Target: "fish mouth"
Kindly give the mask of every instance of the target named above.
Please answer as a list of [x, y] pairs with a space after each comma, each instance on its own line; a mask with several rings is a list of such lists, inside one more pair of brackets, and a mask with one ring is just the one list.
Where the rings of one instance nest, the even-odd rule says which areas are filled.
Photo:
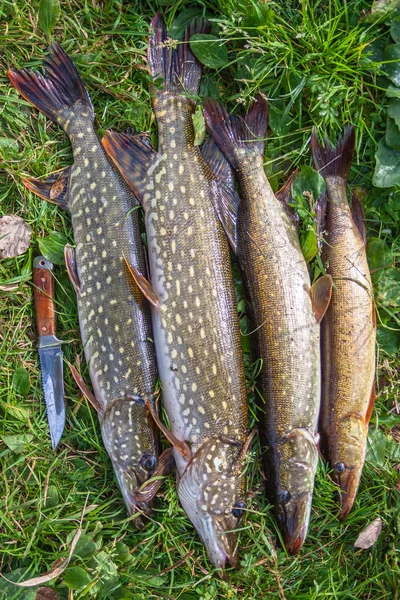
[[341, 508], [338, 517], [342, 521], [347, 517], [353, 506], [359, 483], [361, 473], [359, 469], [347, 469], [346, 471], [335, 478], [340, 488], [340, 492], [339, 492]]
[[230, 527], [225, 527], [223, 523], [213, 519], [208, 519], [202, 536], [205, 544], [210, 562], [219, 570], [219, 574], [222, 578], [222, 574], [227, 565], [237, 569], [239, 563], [239, 559], [237, 551], [237, 534], [233, 531], [225, 531]]
[[296, 500], [292, 500], [286, 505], [280, 505], [278, 508], [278, 520], [283, 536], [284, 545], [290, 555], [295, 555], [299, 553], [303, 545], [307, 532], [311, 506], [311, 494], [305, 494]]

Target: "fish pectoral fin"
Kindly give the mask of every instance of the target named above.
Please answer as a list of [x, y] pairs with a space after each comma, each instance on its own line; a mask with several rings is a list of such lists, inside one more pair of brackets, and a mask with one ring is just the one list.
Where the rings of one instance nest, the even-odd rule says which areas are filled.
[[329, 305], [331, 299], [332, 291], [332, 286], [333, 284], [331, 275], [324, 275], [317, 280], [312, 286], [310, 290], [310, 294], [312, 302], [312, 308], [316, 319], [319, 324], [321, 322]]
[[211, 188], [212, 194], [211, 199], [215, 210], [226, 234], [233, 251], [237, 254], [238, 246], [238, 214], [241, 200], [234, 188], [230, 188], [220, 181], [212, 180], [211, 183]]
[[123, 253], [123, 258], [128, 269], [132, 277], [139, 288], [143, 294], [147, 299], [157, 310], [161, 310], [161, 304], [159, 299], [148, 280], [141, 274], [137, 270], [127, 259]]
[[101, 418], [104, 413], [104, 409], [103, 405], [99, 402], [91, 390], [87, 386], [82, 377], [74, 365], [73, 365], [68, 361], [64, 358], [68, 365], [75, 382], [82, 393], [88, 400]]
[[190, 446], [184, 441], [177, 438], [161, 421], [150, 400], [146, 398], [146, 405], [154, 421], [171, 445], [176, 450], [188, 461], [192, 460], [192, 452]]
[[368, 425], [373, 412], [374, 404], [376, 399], [375, 386], [373, 382], [371, 393], [367, 410], [365, 420], [366, 424]]
[[116, 166], [138, 200], [146, 207], [146, 184], [148, 184], [148, 170], [155, 162], [157, 158], [157, 154], [151, 146], [149, 142], [139, 135], [134, 136], [123, 133], [119, 133], [107, 131], [101, 141], [104, 148], [108, 156]]
[[68, 274], [75, 291], [78, 296], [81, 290], [81, 285], [79, 277], [77, 270], [76, 257], [75, 251], [68, 243], [64, 249], [64, 257]]
[[136, 501], [141, 502], [150, 502], [154, 497], [160, 488], [165, 477], [170, 475], [174, 471], [175, 465], [175, 461], [172, 446], [163, 452], [159, 458], [158, 465], [149, 480], [144, 483], [136, 493], [135, 496]]
[[67, 167], [61, 171], [50, 175], [44, 180], [32, 178], [22, 178], [22, 182], [25, 187], [41, 198], [49, 202], [56, 204], [65, 210], [69, 210], [68, 205], [68, 189], [71, 167]]
[[351, 212], [352, 218], [356, 226], [364, 245], [366, 245], [366, 229], [364, 217], [364, 210], [359, 197], [353, 189], [352, 193], [352, 197]]

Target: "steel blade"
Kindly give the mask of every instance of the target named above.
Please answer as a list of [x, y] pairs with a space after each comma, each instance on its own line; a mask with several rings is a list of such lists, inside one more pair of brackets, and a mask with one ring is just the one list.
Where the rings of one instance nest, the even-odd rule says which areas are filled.
[[[49, 342], [49, 338], [53, 338], [53, 343], [48, 345], [41, 344], [38, 350], [40, 359], [42, 380], [51, 440], [53, 450], [58, 446], [64, 429], [65, 423], [64, 382], [63, 384], [63, 353], [61, 347], [61, 342], [54, 336], [46, 336]], [[44, 342], [43, 337], [40, 342]]]

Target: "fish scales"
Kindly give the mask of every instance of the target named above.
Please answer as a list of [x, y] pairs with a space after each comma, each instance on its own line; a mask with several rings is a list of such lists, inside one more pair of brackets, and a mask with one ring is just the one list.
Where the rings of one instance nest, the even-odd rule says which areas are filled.
[[[315, 440], [320, 402], [320, 327], [314, 312], [310, 276], [301, 250], [296, 228], [287, 206], [275, 196], [264, 173], [263, 162], [267, 107], [265, 100], [260, 97], [243, 120], [230, 115], [214, 101], [207, 101], [204, 106], [207, 126], [237, 174], [242, 198], [232, 224], [231, 215], [225, 216], [221, 206], [221, 217], [227, 228], [237, 228], [237, 254], [250, 304], [250, 314], [253, 324], [254, 357], [262, 359], [259, 389], [265, 402], [260, 407], [260, 423], [259, 427], [269, 495], [276, 506], [278, 518], [286, 546], [292, 554], [299, 551], [306, 535], [310, 513], [314, 478], [317, 465], [318, 453]], [[215, 161], [220, 160], [216, 149]]]
[[[146, 273], [146, 267], [137, 210], [132, 211], [137, 202], [124, 181], [110, 163], [93, 127], [94, 114], [86, 91], [71, 61], [61, 48], [55, 44], [46, 65], [46, 77], [25, 71], [15, 74], [13, 82], [27, 99], [37, 98], [33, 94], [43, 94], [42, 103], [34, 103], [46, 114], [64, 128], [71, 141], [74, 160], [73, 165], [54, 183], [53, 177], [48, 184], [32, 180], [25, 182], [28, 187], [43, 197], [60, 203], [70, 211], [74, 236], [76, 269], [70, 264], [71, 276], [75, 283], [82, 341], [98, 408], [104, 444], [111, 459], [126, 503], [131, 513], [137, 509], [134, 494], [138, 487], [150, 474], [143, 466], [143, 456], [147, 466], [155, 461], [157, 446], [153, 422], [144, 404], [145, 398], [152, 398], [156, 381], [156, 363], [152, 339], [150, 307], [129, 273], [123, 256], [141, 273]], [[54, 105], [48, 110], [49, 100], [43, 90], [45, 83], [57, 94], [57, 74], [71, 71], [69, 94], [81, 85], [84, 91], [78, 90], [78, 96], [69, 105], [51, 97]], [[59, 192], [63, 187], [67, 188], [53, 199], [54, 191]]]
[[[184, 41], [176, 50], [169, 45], [164, 24], [158, 15], [152, 23], [155, 34], [150, 40], [149, 60], [153, 76], [163, 77], [163, 86], [155, 88], [153, 101], [159, 132], [159, 147], [138, 179], [138, 162], [146, 163], [138, 140], [115, 134], [108, 134], [105, 141], [106, 150], [113, 158], [136, 193], [143, 202], [148, 243], [151, 285], [160, 302], [160, 311], [153, 311], [153, 329], [164, 404], [168, 414], [172, 435], [188, 448], [191, 457], [181, 454], [176, 444], [175, 457], [179, 475], [178, 492], [181, 503], [206, 545], [211, 562], [221, 569], [227, 560], [236, 565], [236, 536], [234, 532], [243, 513], [245, 484], [242, 472], [244, 444], [247, 438], [247, 411], [245, 377], [235, 296], [231, 273], [228, 243], [212, 204], [214, 176], [194, 143], [193, 114], [196, 106], [192, 96], [198, 93], [201, 69], [190, 51], [188, 41], [196, 26], [186, 29]], [[204, 29], [201, 21], [197, 31]]]
[[376, 331], [373, 289], [367, 261], [365, 242], [365, 226], [362, 219], [362, 208], [357, 198], [353, 196], [353, 212], [349, 206], [346, 189], [354, 148], [354, 129], [347, 128], [335, 149], [327, 144], [320, 146], [314, 134], [312, 144], [314, 162], [326, 180], [327, 192], [324, 209], [326, 213], [322, 229], [326, 231], [325, 240], [322, 251], [322, 259], [334, 281], [332, 300], [322, 324], [322, 400], [320, 424], [322, 449], [334, 471], [332, 476], [341, 488], [341, 519], [345, 518], [351, 509], [357, 490], [365, 457], [368, 424], [374, 401], [375, 351]]

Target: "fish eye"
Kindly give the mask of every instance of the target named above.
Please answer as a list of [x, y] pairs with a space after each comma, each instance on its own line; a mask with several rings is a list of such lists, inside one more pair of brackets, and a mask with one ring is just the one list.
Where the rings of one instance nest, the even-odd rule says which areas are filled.
[[244, 515], [244, 511], [246, 508], [246, 503], [243, 501], [237, 501], [234, 505], [232, 509], [232, 514], [235, 518], [239, 519], [240, 518]]
[[152, 471], [156, 468], [157, 460], [155, 456], [149, 453], [147, 453], [142, 456], [140, 463], [143, 469], [147, 471]]
[[286, 490], [280, 490], [278, 493], [277, 498], [279, 503], [285, 503], [289, 502], [290, 498], [290, 493]]
[[334, 471], [339, 474], [343, 473], [346, 469], [346, 465], [342, 462], [337, 462], [334, 466]]

